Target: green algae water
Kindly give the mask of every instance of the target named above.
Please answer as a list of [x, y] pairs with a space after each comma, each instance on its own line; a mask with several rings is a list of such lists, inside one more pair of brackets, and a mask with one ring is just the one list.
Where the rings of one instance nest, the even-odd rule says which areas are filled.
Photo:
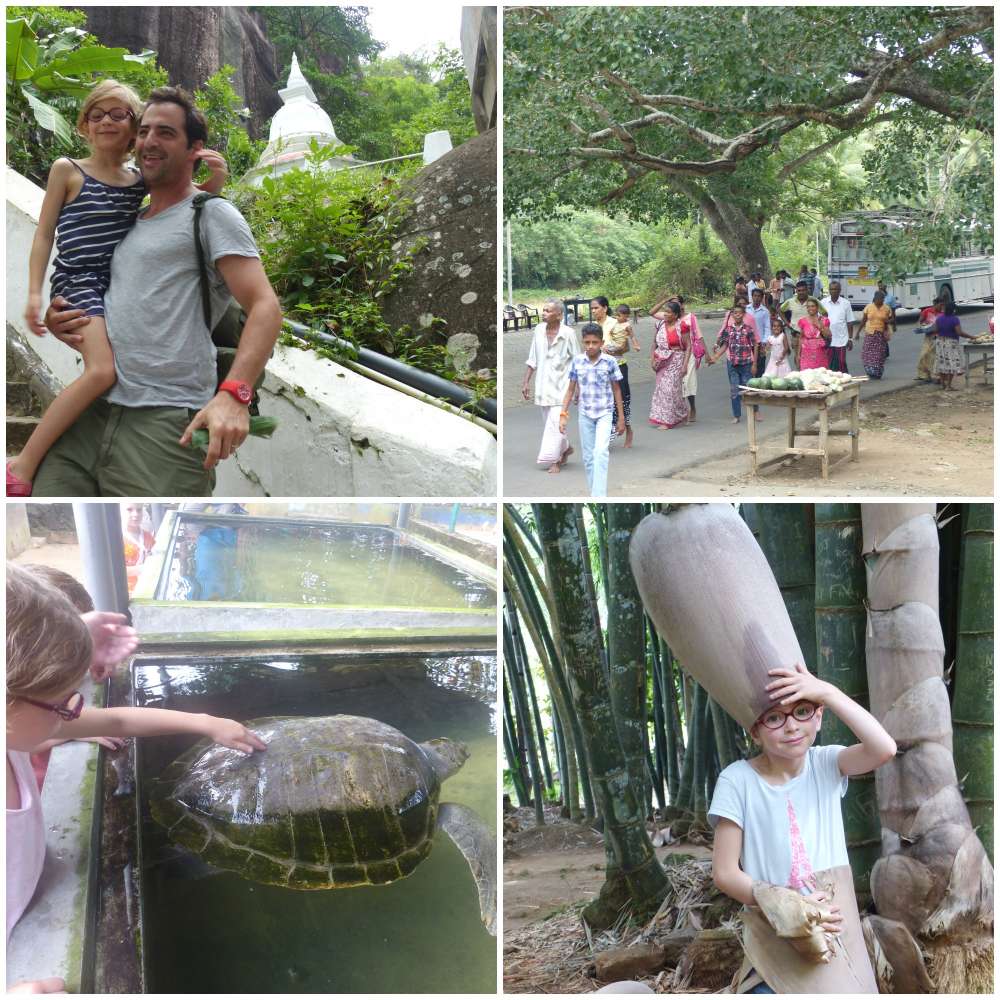
[[[217, 872], [169, 842], [165, 830], [151, 818], [148, 799], [153, 780], [196, 740], [180, 736], [141, 740], [136, 755], [140, 803], [142, 944], [147, 993], [412, 993], [495, 993], [496, 984], [496, 941], [482, 925], [476, 885], [465, 859], [445, 834], [437, 832], [430, 854], [411, 875], [388, 885], [313, 891], [299, 891], [254, 883], [229, 872]], [[462, 768], [442, 784], [440, 801], [466, 804], [496, 830], [495, 656], [491, 655], [275, 656], [263, 658], [189, 658], [137, 663], [134, 669], [135, 704], [228, 716], [243, 721], [270, 715], [315, 716], [345, 714], [371, 717], [397, 728], [416, 743], [442, 736], [465, 743], [471, 755]]]
[[235, 602], [257, 602], [296, 605], [342, 605], [372, 607], [483, 608], [496, 606], [495, 592], [487, 584], [414, 545], [401, 541], [397, 531], [382, 527], [295, 521], [287, 524], [235, 517], [214, 519], [181, 517], [166, 572], [157, 590], [157, 599]]

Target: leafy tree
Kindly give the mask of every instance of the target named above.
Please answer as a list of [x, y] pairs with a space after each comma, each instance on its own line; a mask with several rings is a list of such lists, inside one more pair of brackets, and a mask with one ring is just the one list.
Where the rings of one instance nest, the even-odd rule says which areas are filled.
[[367, 22], [368, 8], [361, 6], [266, 6], [250, 8], [251, 12], [262, 14], [268, 37], [274, 46], [279, 75], [290, 67], [292, 53], [296, 52], [302, 65], [309, 59], [321, 72], [339, 74], [358, 73], [362, 61], [374, 59], [385, 46], [371, 35]]
[[745, 271], [770, 270], [760, 231], [768, 218], [822, 206], [835, 163], [832, 150], [878, 124], [916, 116], [920, 120], [992, 135], [992, 8], [925, 7], [720, 7], [707, 13], [695, 7], [579, 7], [514, 9], [505, 14], [505, 194], [508, 214], [544, 216], [560, 205], [611, 205], [638, 218], [681, 217], [699, 210]]

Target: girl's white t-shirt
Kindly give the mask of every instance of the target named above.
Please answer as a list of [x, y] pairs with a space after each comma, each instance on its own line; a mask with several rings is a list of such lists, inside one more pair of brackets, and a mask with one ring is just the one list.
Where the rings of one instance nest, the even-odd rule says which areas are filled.
[[809, 748], [802, 772], [786, 784], [772, 785], [766, 782], [746, 760], [737, 761], [724, 769], [717, 780], [709, 812], [709, 820], [714, 828], [722, 817], [736, 823], [743, 831], [740, 867], [751, 878], [808, 893], [813, 890], [812, 876], [817, 872], [849, 863], [839, 799], [847, 792], [848, 779], [839, 772], [838, 756], [844, 746], [830, 745]]
[[41, 875], [45, 856], [45, 830], [38, 786], [28, 752], [8, 749], [7, 756], [18, 785], [20, 800], [20, 809], [7, 809], [6, 820], [6, 910], [7, 938], [27, 907], [34, 893]]

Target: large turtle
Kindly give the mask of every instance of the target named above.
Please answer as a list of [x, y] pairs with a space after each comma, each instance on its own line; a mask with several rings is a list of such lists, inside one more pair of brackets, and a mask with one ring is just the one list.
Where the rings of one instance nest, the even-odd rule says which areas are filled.
[[168, 766], [154, 785], [150, 799], [152, 813], [174, 842], [201, 856], [207, 863], [254, 881], [306, 891], [388, 883], [410, 874], [429, 853], [438, 826], [450, 836], [469, 863], [478, 888], [483, 923], [496, 935], [496, 840], [482, 819], [467, 806], [439, 802], [440, 783], [460, 769], [469, 755], [465, 745], [442, 738], [418, 745], [393, 727], [369, 718], [337, 715], [325, 717], [266, 717], [245, 723], [268, 743], [268, 750], [247, 756], [204, 739]]

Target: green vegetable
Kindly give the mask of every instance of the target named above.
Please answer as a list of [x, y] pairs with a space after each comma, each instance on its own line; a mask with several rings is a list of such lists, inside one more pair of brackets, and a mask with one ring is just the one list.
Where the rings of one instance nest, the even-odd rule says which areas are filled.
[[761, 378], [757, 377], [747, 380], [747, 388], [757, 389], [761, 388]]
[[804, 391], [804, 384], [800, 378], [786, 378], [786, 387], [788, 390], [799, 391]]
[[775, 378], [771, 380], [771, 389], [773, 390], [784, 391], [789, 389], [787, 381], [783, 378]]
[[772, 387], [772, 381], [771, 377], [764, 376], [760, 380], [760, 388], [766, 390], [770, 390]]
[[[277, 419], [271, 417], [258, 415], [250, 417], [249, 435], [269, 439], [278, 425]], [[192, 434], [190, 446], [207, 453], [209, 445], [209, 432], [204, 428], [198, 428]]]

